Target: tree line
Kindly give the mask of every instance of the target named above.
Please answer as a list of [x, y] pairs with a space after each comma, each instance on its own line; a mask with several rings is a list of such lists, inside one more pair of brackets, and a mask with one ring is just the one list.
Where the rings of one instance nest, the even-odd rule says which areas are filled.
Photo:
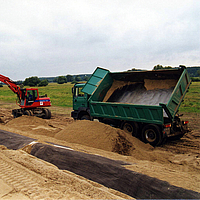
[[46, 86], [50, 83], [48, 82], [55, 82], [59, 84], [62, 84], [70, 82], [73, 84], [79, 82], [83, 81], [87, 81], [89, 79], [90, 75], [65, 75], [67, 76], [62, 76], [46, 78], [39, 78], [36, 76], [30, 77], [25, 79], [25, 81], [16, 81], [16, 84], [19, 85], [34, 87], [36, 86], [40, 87], [42, 86]]

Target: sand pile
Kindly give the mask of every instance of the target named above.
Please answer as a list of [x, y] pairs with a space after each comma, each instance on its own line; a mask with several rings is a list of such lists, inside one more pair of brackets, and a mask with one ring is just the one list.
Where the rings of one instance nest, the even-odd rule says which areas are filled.
[[6, 126], [13, 129], [21, 131], [26, 132], [28, 137], [32, 137], [34, 138], [38, 135], [43, 135], [38, 139], [42, 141], [42, 136], [54, 138], [63, 142], [79, 144], [86, 146], [104, 150], [106, 151], [115, 152], [119, 154], [126, 155], [132, 155], [140, 159], [149, 158], [149, 154], [154, 148], [148, 144], [145, 144], [138, 139], [131, 136], [120, 129], [115, 128], [105, 124], [95, 121], [89, 121], [87, 120], [70, 122], [64, 126], [59, 126], [59, 124], [54, 124], [49, 120], [39, 118], [30, 116], [21, 116], [23, 117], [16, 118], [7, 123]]
[[13, 119], [13, 117], [11, 113], [12, 112], [8, 112], [8, 109], [0, 108], [0, 123], [5, 124], [9, 122], [9, 121]]
[[25, 115], [18, 118], [16, 118], [8, 122], [6, 125], [7, 126], [14, 128], [15, 128], [18, 130], [32, 132], [30, 133], [44, 135], [52, 137], [58, 132], [61, 130], [58, 126], [58, 128], [52, 125], [50, 121], [40, 118], [32, 116], [27, 116]]
[[139, 149], [147, 150], [148, 149], [152, 149], [151, 145], [145, 144], [143, 143], [136, 138], [133, 137], [127, 134], [123, 131], [119, 129], [114, 128], [108, 125], [95, 121], [90, 121], [84, 120], [82, 121], [77, 121], [71, 124], [70, 124], [64, 129], [56, 134], [55, 137], [57, 139], [66, 141], [71, 143], [75, 143], [109, 151], [116, 152], [123, 155], [130, 155], [132, 154], [134, 150]]

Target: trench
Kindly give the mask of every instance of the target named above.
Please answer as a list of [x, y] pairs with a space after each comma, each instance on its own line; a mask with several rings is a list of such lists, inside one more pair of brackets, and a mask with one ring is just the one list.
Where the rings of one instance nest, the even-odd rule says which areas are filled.
[[200, 199], [200, 193], [171, 185], [167, 182], [136, 172], [127, 169], [123, 166], [130, 164], [119, 161], [109, 159], [101, 156], [88, 154], [81, 152], [75, 151], [67, 147], [62, 146], [54, 144], [45, 144], [37, 142], [36, 140], [28, 137], [5, 131], [0, 130], [0, 144], [5, 146], [9, 149], [17, 150], [30, 145], [31, 149], [30, 154], [38, 158], [46, 161], [56, 165], [59, 169], [63, 170], [67, 170], [79, 175], [110, 188], [114, 189], [130, 196], [134, 198], [141, 199]]

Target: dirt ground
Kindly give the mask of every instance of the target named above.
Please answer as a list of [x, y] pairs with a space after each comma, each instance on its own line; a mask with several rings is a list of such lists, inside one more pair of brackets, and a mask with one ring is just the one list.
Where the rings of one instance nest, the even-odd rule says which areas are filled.
[[[187, 133], [181, 140], [173, 141], [167, 141], [167, 143], [159, 147], [153, 147], [138, 140], [128, 135], [121, 130], [112, 127], [95, 121], [75, 121], [66, 114], [58, 114], [54, 111], [50, 120], [46, 120], [34, 117], [23, 116], [19, 118], [13, 119], [10, 108], [0, 108], [0, 129], [36, 139], [39, 142], [44, 143], [49, 142], [65, 146], [81, 152], [102, 156], [111, 159], [125, 162], [130, 164], [125, 166], [127, 169], [166, 181], [172, 185], [195, 191], [200, 193], [200, 135], [200, 114], [184, 114], [184, 118], [188, 120], [191, 132]], [[30, 152], [29, 147], [17, 150], [8, 150], [5, 146], [0, 146], [0, 154], [1, 158], [0, 165], [0, 199], [130, 199], [131, 197], [119, 192], [65, 170], [60, 170], [55, 166], [39, 159], [29, 154]]]

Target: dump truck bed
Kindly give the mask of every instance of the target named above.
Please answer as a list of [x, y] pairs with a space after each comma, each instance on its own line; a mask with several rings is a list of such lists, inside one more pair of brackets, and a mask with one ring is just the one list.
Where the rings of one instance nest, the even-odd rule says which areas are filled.
[[122, 72], [116, 72], [112, 73], [108, 70], [98, 67], [88, 81], [82, 91], [90, 95], [89, 103], [91, 116], [116, 119], [122, 120], [142, 122], [146, 123], [163, 124], [164, 116], [168, 116], [172, 122], [189, 87], [191, 81], [186, 68], [182, 68], [166, 70], [146, 71]]

